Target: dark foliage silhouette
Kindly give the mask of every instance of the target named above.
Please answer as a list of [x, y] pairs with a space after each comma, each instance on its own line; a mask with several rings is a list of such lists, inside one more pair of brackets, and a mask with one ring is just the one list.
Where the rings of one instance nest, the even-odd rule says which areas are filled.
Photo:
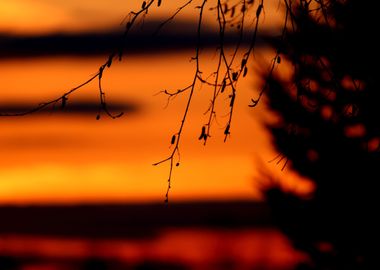
[[312, 180], [316, 187], [312, 197], [306, 199], [285, 191], [275, 185], [268, 189], [266, 193], [279, 225], [292, 240], [296, 247], [307, 252], [310, 256], [310, 261], [301, 266], [300, 269], [380, 269], [377, 253], [379, 223], [377, 219], [378, 207], [378, 195], [377, 182], [380, 176], [378, 168], [380, 160], [380, 107], [378, 103], [380, 96], [377, 78], [379, 56], [377, 52], [379, 45], [372, 31], [378, 11], [372, 8], [369, 1], [348, 0], [344, 1], [315, 1], [321, 4], [317, 13], [312, 1], [300, 1], [291, 7], [290, 14], [293, 24], [283, 39], [271, 41], [281, 53], [282, 58], [291, 63], [294, 69], [291, 77], [285, 79], [274, 76], [267, 83], [266, 91], [270, 108], [278, 114], [281, 120], [270, 126], [278, 150], [287, 158], [294, 169]]

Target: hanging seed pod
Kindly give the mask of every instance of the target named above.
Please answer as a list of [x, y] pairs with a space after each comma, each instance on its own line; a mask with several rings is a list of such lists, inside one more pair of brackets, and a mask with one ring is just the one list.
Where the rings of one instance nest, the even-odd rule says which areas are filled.
[[224, 5], [224, 8], [223, 12], [225, 15], [228, 11], [228, 6], [226, 2]]
[[202, 128], [200, 137], [197, 139], [201, 140], [204, 139], [205, 134], [206, 136], [205, 132], [206, 134], [206, 129], [204, 125]]
[[230, 124], [228, 124], [224, 132], [225, 136], [226, 135], [230, 134]]
[[243, 13], [246, 11], [246, 7], [245, 4], [243, 4], [241, 10], [242, 14]]
[[96, 117], [96, 120], [99, 120], [100, 119], [100, 115], [99, 113]]
[[171, 144], [173, 145], [175, 143], [176, 139], [176, 135], [173, 135], [171, 139]]
[[241, 68], [242, 70], [245, 66], [247, 62], [247, 59], [245, 58], [243, 58], [241, 64]]
[[114, 53], [112, 53], [109, 57], [107, 62], [106, 65], [109, 69], [111, 67], [114, 56]]
[[62, 96], [61, 101], [61, 108], [64, 109], [66, 105], [68, 98], [66, 96]]
[[233, 81], [236, 81], [238, 77], [238, 72], [234, 72], [233, 74], [232, 72], [232, 77]]
[[107, 62], [107, 67], [110, 68], [112, 64], [112, 58], [110, 58]]
[[145, 9], [146, 5], [146, 1], [143, 1], [141, 8], [144, 9]]
[[230, 13], [231, 18], [233, 18], [235, 14], [235, 7], [234, 5], [231, 9], [231, 15]]
[[244, 67], [243, 73], [243, 77], [245, 77], [247, 75], [248, 69], [247, 67]]
[[176, 164], [176, 166], [177, 168], [180, 164], [178, 161]]
[[256, 14], [257, 19], [260, 15], [263, 8], [263, 6], [264, 5], [260, 4], [257, 9]]
[[277, 63], [280, 64], [281, 62], [281, 58], [278, 54], [277, 59]]
[[221, 89], [221, 93], [223, 93], [226, 87], [226, 80], [224, 79], [222, 83]]

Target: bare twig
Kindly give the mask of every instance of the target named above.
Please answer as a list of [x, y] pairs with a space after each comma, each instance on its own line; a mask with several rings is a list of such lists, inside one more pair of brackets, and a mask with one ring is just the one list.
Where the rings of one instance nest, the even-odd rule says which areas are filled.
[[171, 16], [166, 20], [160, 24], [154, 33], [154, 35], [157, 35], [165, 25], [172, 21], [181, 11], [193, 2], [193, 0], [190, 0], [183, 5], [178, 8], [172, 16]]
[[[181, 138], [183, 131], [192, 100], [198, 78], [200, 72], [200, 66], [199, 62], [201, 33], [203, 17], [204, 8], [207, 0], [203, 0], [202, 4], [196, 8], [200, 9], [199, 10], [199, 14], [197, 30], [197, 41], [196, 50], [194, 58], [196, 64], [196, 68], [191, 86], [189, 89], [190, 91], [184, 113], [182, 117], [181, 123], [177, 133], [172, 136], [171, 144], [175, 146], [174, 147], [171, 153], [167, 158], [163, 160], [153, 164], [155, 166], [169, 161], [170, 165], [167, 190], [165, 197], [165, 202], [168, 203], [169, 199], [169, 192], [171, 188], [171, 182], [175, 156], [176, 154], [180, 157], [179, 153]], [[176, 162], [176, 166], [179, 166], [180, 159]]]
[[[62, 107], [66, 105], [69, 96], [75, 92], [79, 90], [93, 81], [93, 80], [98, 79], [99, 83], [99, 92], [100, 108], [99, 113], [96, 118], [99, 119], [102, 111], [106, 113], [110, 117], [114, 119], [122, 116], [124, 114], [122, 112], [114, 116], [108, 109], [105, 99], [105, 94], [102, 88], [101, 81], [106, 68], [110, 68], [112, 64], [116, 57], [116, 50], [109, 55], [109, 56], [105, 62], [99, 67], [98, 72], [89, 79], [68, 91], [64, 93], [57, 98], [54, 98], [48, 101], [41, 103], [35, 107], [23, 112], [11, 113], [0, 113], [0, 117], [4, 117], [23, 116], [35, 113], [44, 109], [51, 105], [54, 107], [57, 103], [61, 103]], [[123, 40], [126, 40], [129, 32], [132, 27], [137, 19], [143, 14], [147, 13], [149, 9], [155, 1], [155, 0], [148, 1], [150, 2], [143, 1], [141, 8], [138, 12], [130, 12], [129, 16], [130, 20], [126, 24], [126, 28], [123, 36]], [[118, 52], [119, 56], [119, 60], [121, 60], [122, 52], [122, 48], [120, 48]]]

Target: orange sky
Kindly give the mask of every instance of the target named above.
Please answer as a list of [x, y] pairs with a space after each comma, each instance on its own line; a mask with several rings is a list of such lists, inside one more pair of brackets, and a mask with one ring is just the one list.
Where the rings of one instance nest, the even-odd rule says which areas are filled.
[[[142, 0], [127, 1], [123, 0], [109, 0], [105, 1], [83, 0], [79, 1], [75, 0], [2, 0], [0, 3], [0, 32], [36, 33], [57, 32], [67, 32], [106, 29], [120, 27], [120, 24], [126, 16], [131, 10], [136, 11], [141, 7]], [[270, 27], [277, 26], [282, 23], [283, 16], [279, 15], [279, 0], [265, 0], [264, 18], [261, 25], [264, 27]], [[187, 2], [187, 0], [163, 1], [160, 7], [152, 6], [150, 14], [145, 18], [166, 18], [174, 13], [179, 6]], [[198, 12], [195, 8], [201, 1], [194, 0], [194, 3], [182, 11], [178, 18], [183, 20], [196, 19]], [[208, 23], [212, 23], [216, 21], [216, 16], [206, 8], [205, 19]], [[213, 1], [209, 1], [209, 8], [215, 5]]]
[[[167, 164], [155, 167], [151, 164], [168, 156], [171, 136], [177, 130], [185, 101], [183, 97], [175, 100], [164, 110], [165, 97], [153, 95], [162, 89], [176, 89], [187, 85], [192, 78], [193, 67], [189, 60], [193, 52], [141, 56], [128, 56], [123, 62], [113, 66], [104, 76], [104, 84], [109, 101], [136, 101], [143, 105], [141, 113], [127, 115], [118, 120], [102, 119], [96, 122], [95, 115], [78, 116], [50, 114], [29, 116], [21, 118], [0, 118], [0, 149], [0, 203], [12, 204], [49, 203], [164, 201], [168, 169]], [[271, 149], [269, 138], [261, 123], [265, 111], [262, 105], [252, 111], [247, 105], [254, 92], [255, 78], [248, 76], [238, 84], [241, 90], [238, 95], [231, 137], [227, 143], [223, 143], [223, 125], [215, 127], [212, 139], [206, 148], [196, 139], [206, 118], [204, 114], [210, 98], [205, 97], [206, 88], [197, 90], [185, 130], [181, 152], [181, 166], [175, 170], [171, 195], [172, 200], [223, 199], [259, 199], [259, 194], [254, 179], [259, 177], [258, 169], [264, 164], [279, 173], [281, 166], [266, 163], [277, 154]], [[18, 31], [31, 33], [61, 30], [72, 31], [116, 25], [130, 7], [129, 1], [116, 0], [108, 1], [109, 5], [103, 5], [104, 1], [37, 0], [33, 1], [12, 0], [0, 2], [0, 29], [11, 32]], [[0, 61], [1, 89], [0, 102], [10, 102], [22, 100], [31, 104], [55, 97], [89, 78], [103, 61], [103, 57], [79, 58], [56, 57], [32, 59]], [[70, 98], [97, 98], [97, 85], [92, 84]], [[204, 61], [205, 69], [212, 69], [212, 61]], [[288, 182], [292, 187], [297, 176]], [[212, 58], [213, 52], [203, 54]], [[296, 185], [303, 190], [309, 186]], [[44, 20], [36, 20], [43, 13]], [[105, 15], [95, 17], [100, 12]]]
[[100, 1], [84, 0], [80, 1], [72, 0], [63, 1], [59, 0], [5, 0], [0, 2], [0, 30], [8, 32], [41, 33], [55, 31], [75, 31], [89, 29], [107, 28], [111, 26], [114, 27], [121, 22], [127, 11], [131, 9], [131, 1], [112, 0], [108, 1]]
[[[0, 30], [10, 32], [36, 33], [37, 32], [41, 33], [59, 31], [78, 31], [100, 29], [105, 29], [118, 27], [128, 13], [132, 10], [137, 11], [141, 6], [142, 1], [135, 1], [113, 0], [103, 1], [83, 0], [79, 1], [75, 0], [5, 0], [0, 2]], [[155, 6], [152, 8], [150, 17], [167, 17], [172, 14], [177, 6], [188, 1], [165, 1], [159, 9]], [[184, 10], [183, 18], [190, 18], [194, 13], [194, 8]]]

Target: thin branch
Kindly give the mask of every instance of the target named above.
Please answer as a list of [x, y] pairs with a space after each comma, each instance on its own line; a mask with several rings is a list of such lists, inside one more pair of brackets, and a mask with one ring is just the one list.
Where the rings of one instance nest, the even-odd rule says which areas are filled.
[[49, 101], [42, 103], [41, 102], [38, 106], [31, 109], [27, 111], [16, 113], [0, 113], [0, 117], [4, 117], [25, 116], [26, 115], [35, 113], [44, 109], [51, 105], [55, 105], [57, 103], [66, 101], [68, 96], [79, 89], [93, 81], [94, 79], [98, 78], [99, 74], [99, 73], [94, 74], [91, 78], [79, 85], [66, 92], [62, 95]]
[[[103, 111], [110, 117], [114, 119], [121, 117], [124, 113], [120, 113], [116, 115], [111, 114], [108, 109], [105, 100], [105, 94], [101, 86], [101, 80], [104, 72], [106, 68], [111, 68], [112, 63], [116, 56], [116, 52], [114, 50], [109, 56], [107, 60], [99, 67], [98, 72], [89, 79], [61, 95], [57, 98], [52, 99], [46, 102], [41, 103], [37, 106], [26, 111], [17, 113], [0, 113], [0, 117], [4, 117], [23, 116], [35, 113], [44, 109], [51, 105], [55, 106], [54, 105], [61, 102], [62, 106], [65, 106], [69, 96], [73, 93], [79, 90], [97, 78], [99, 81], [99, 86], [100, 112]], [[141, 8], [138, 12], [130, 12], [128, 17], [132, 18], [127, 22], [125, 31], [123, 36], [123, 40], [126, 40], [128, 34], [135, 22], [142, 14], [147, 13], [149, 9], [156, 0], [152, 0], [147, 3], [144, 1]], [[122, 54], [122, 47], [119, 50], [119, 60], [121, 60]], [[98, 120], [100, 118], [100, 114], [97, 117]]]
[[154, 33], [154, 35], [157, 35], [165, 25], [172, 21], [181, 11], [193, 2], [193, 0], [190, 0], [187, 2], [182, 6], [177, 9], [175, 13], [166, 20], [160, 24]]
[[160, 94], [164, 94], [167, 95], [167, 102], [164, 107], [165, 108], [167, 108], [171, 100], [175, 98], [180, 94], [192, 88], [192, 84], [189, 85], [189, 86], [176, 90], [178, 91], [172, 92], [171, 92], [167, 90], [160, 91], [157, 93], [153, 95], [156, 96]]
[[223, 80], [222, 84], [218, 85], [219, 80], [219, 76], [222, 62], [222, 58], [224, 42], [224, 37], [226, 24], [226, 20], [222, 20], [221, 15], [222, 5], [220, 0], [218, 0], [217, 7], [217, 18], [219, 25], [219, 39], [220, 37], [219, 49], [220, 51], [218, 60], [217, 69], [215, 73], [215, 79], [213, 95], [209, 109], [209, 116], [205, 130], [202, 126], [202, 131], [199, 139], [204, 139], [204, 145], [206, 145], [208, 138], [212, 136], [210, 134], [211, 132], [211, 126], [212, 120], [216, 113], [215, 110], [216, 99], [217, 99], [219, 92], [223, 92], [226, 86], [226, 80]]
[[[199, 58], [200, 50], [201, 32], [203, 17], [204, 8], [207, 0], [203, 0], [202, 4], [196, 8], [199, 8], [199, 14], [197, 30], [197, 42], [195, 55], [194, 59], [196, 63], [196, 68], [192, 83], [190, 89], [190, 91], [185, 109], [181, 122], [178, 132], [172, 136], [171, 144], [175, 146], [174, 147], [170, 155], [165, 159], [153, 164], [155, 166], [169, 161], [170, 165], [167, 189], [165, 197], [165, 203], [168, 203], [169, 199], [169, 192], [171, 188], [171, 183], [173, 168], [175, 161], [175, 155], [179, 153], [181, 138], [184, 127], [190, 107], [192, 102], [192, 98], [195, 90], [196, 83], [198, 79], [198, 75], [200, 72]], [[176, 161], [176, 166], [179, 166], [179, 159], [177, 163]]]

